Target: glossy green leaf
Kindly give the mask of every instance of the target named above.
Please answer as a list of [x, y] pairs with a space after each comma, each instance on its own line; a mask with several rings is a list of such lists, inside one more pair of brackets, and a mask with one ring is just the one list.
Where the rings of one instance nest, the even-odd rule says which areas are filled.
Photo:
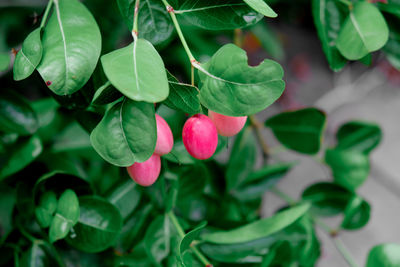
[[368, 156], [362, 153], [356, 151], [346, 150], [345, 151], [334, 149], [326, 149], [325, 159], [326, 163], [331, 167], [333, 175], [335, 182], [347, 188], [352, 191], [358, 188], [367, 178], [369, 174], [369, 161]]
[[218, 113], [230, 116], [242, 116], [256, 113], [264, 109], [273, 103], [280, 97], [284, 90], [283, 73], [282, 67], [274, 61], [266, 59], [259, 65], [255, 67], [248, 66], [246, 52], [240, 48], [232, 44], [227, 44], [218, 50], [213, 56], [209, 62], [200, 66], [199, 74], [202, 84], [200, 95], [200, 100], [203, 105], [212, 110]]
[[205, 0], [200, 1], [192, 0], [174, 0], [169, 1], [178, 17], [182, 17], [190, 23], [202, 28], [212, 30], [225, 30], [245, 27], [256, 23], [264, 17], [256, 12], [241, 0], [219, 0], [221, 1]]
[[376, 266], [385, 267], [396, 267], [400, 265], [400, 245], [398, 244], [392, 243], [388, 243], [386, 244], [381, 244], [374, 247], [369, 251], [366, 267], [378, 267]]
[[11, 61], [10, 54], [6, 53], [0, 53], [0, 72], [5, 71], [7, 70], [9, 66]]
[[369, 53], [380, 49], [387, 43], [389, 30], [384, 18], [381, 13], [373, 4], [365, 2], [356, 2], [354, 5], [352, 10], [342, 26], [337, 38], [335, 42], [336, 46], [342, 55], [348, 59], [353, 60], [361, 59]]
[[77, 224], [73, 228], [74, 232], [69, 235], [66, 240], [73, 247], [79, 250], [90, 253], [94, 253], [102, 251], [111, 246], [117, 239], [122, 227], [122, 218], [117, 208], [105, 200], [98, 197], [87, 196], [79, 198], [80, 210], [80, 216]]
[[314, 154], [319, 151], [322, 139], [323, 131], [325, 127], [326, 117], [325, 113], [315, 108], [305, 108], [300, 110], [285, 112], [281, 113], [270, 118], [264, 124], [271, 129], [276, 137], [280, 142], [282, 144], [288, 148], [301, 153], [310, 154]]
[[268, 4], [263, 1], [265, 0], [242, 0], [248, 5], [259, 13], [260, 13], [267, 17], [273, 17], [271, 18], [277, 17], [277, 14], [270, 8]]
[[114, 51], [102, 56], [101, 60], [104, 71], [110, 82], [123, 94], [130, 99], [138, 101], [145, 101], [151, 103], [160, 102], [166, 99], [169, 93], [168, 81], [166, 71], [162, 59], [150, 42], [144, 39], [137, 39], [135, 42], [123, 48]]
[[43, 245], [39, 243], [33, 243], [29, 248], [28, 250], [24, 251], [24, 252], [21, 257], [19, 264], [19, 266], [24, 267], [50, 267], [50, 260]]
[[253, 170], [256, 160], [256, 151], [257, 147], [256, 140], [252, 131], [252, 127], [248, 127], [239, 133], [236, 139], [233, 147], [231, 153], [226, 172], [227, 186], [227, 190], [230, 191], [238, 187], [245, 181], [247, 177]]
[[32, 162], [35, 158], [39, 156], [43, 149], [41, 141], [37, 136], [33, 136], [28, 139], [24, 139], [19, 141], [15, 146], [13, 146], [11, 150], [7, 156], [7, 159], [4, 164], [0, 169], [0, 180], [23, 169]]
[[344, 214], [344, 218], [341, 225], [342, 228], [350, 230], [355, 230], [361, 228], [367, 224], [370, 218], [370, 212], [371, 208], [368, 202], [364, 200], [360, 197], [358, 196], [354, 196], [349, 202], [347, 206], [346, 207]]
[[183, 264], [183, 266], [187, 266], [185, 263], [184, 258], [184, 254], [190, 247], [193, 241], [198, 239], [200, 233], [204, 228], [207, 224], [207, 222], [204, 222], [202, 223], [189, 232], [185, 234], [185, 236], [180, 240], [178, 248], [178, 255], [180, 259], [180, 260]]
[[57, 204], [57, 208], [56, 212], [49, 229], [49, 238], [50, 242], [54, 242], [58, 240], [66, 237], [70, 230], [78, 221], [80, 212], [79, 211], [79, 201], [77, 196], [73, 190], [68, 189], [62, 193], [59, 199]]
[[38, 120], [36, 115], [29, 103], [26, 99], [14, 92], [10, 90], [3, 90], [0, 94], [0, 131], [7, 133], [16, 133], [20, 135], [30, 135], [36, 132], [38, 126]]
[[[168, 13], [164, 5], [161, 1], [153, 0], [147, 0], [142, 2], [141, 0], [139, 10], [140, 10], [140, 14], [138, 18], [138, 32], [141, 38], [145, 39], [149, 41], [154, 45], [158, 45], [162, 44], [171, 37], [174, 29], [172, 22]], [[131, 31], [133, 27], [133, 20], [135, 4], [135, 0], [118, 0], [117, 2], [120, 11], [125, 21], [125, 22]]]
[[113, 86], [112, 86], [110, 82], [106, 82], [106, 83], [96, 90], [92, 100], [92, 104], [99, 105], [103, 105], [111, 103], [122, 97], [122, 94]]
[[302, 204], [292, 208], [282, 211], [270, 217], [259, 220], [232, 230], [224, 231], [220, 231], [203, 235], [202, 240], [212, 243], [219, 244], [231, 244], [235, 243], [248, 242], [266, 237], [271, 235], [281, 230], [294, 222], [306, 213], [311, 206], [308, 204]]
[[35, 215], [38, 222], [41, 227], [44, 228], [49, 227], [52, 221], [54, 212], [56, 211], [57, 207], [57, 199], [56, 194], [52, 191], [46, 191], [40, 198], [38, 206], [35, 209]]
[[344, 211], [348, 203], [352, 198], [353, 194], [344, 187], [333, 183], [325, 182], [321, 182], [319, 183], [313, 184], [305, 189], [302, 194], [302, 199], [306, 201], [311, 201], [312, 206], [310, 211], [314, 214], [321, 216], [333, 216], [338, 214]]
[[14, 80], [18, 81], [26, 78], [30, 76], [36, 68], [41, 61], [42, 55], [43, 50], [41, 40], [41, 28], [37, 28], [29, 34], [23, 43], [21, 49], [16, 56], [13, 69], [14, 75]]
[[142, 192], [137, 184], [132, 179], [128, 179], [122, 183], [115, 188], [107, 197], [108, 201], [117, 207], [123, 219], [126, 219], [135, 209], [138, 205], [141, 198], [141, 194]]
[[324, 52], [330, 67], [332, 70], [337, 71], [341, 70], [345, 65], [347, 61], [340, 53], [335, 46], [335, 41], [339, 33], [339, 31], [344, 20], [345, 20], [346, 14], [340, 7], [340, 3], [335, 0], [312, 0], [312, 12], [314, 20], [314, 23], [317, 29], [318, 36], [322, 44], [322, 48]]
[[167, 71], [168, 80], [169, 84], [170, 92], [168, 98], [162, 103], [168, 106], [169, 108], [181, 111], [190, 114], [200, 113], [200, 102], [198, 96], [198, 88], [194, 86], [188, 84], [180, 83], [177, 78], [175, 78], [172, 74]]
[[101, 121], [93, 131], [90, 136], [90, 140], [95, 150], [107, 161], [114, 165], [127, 167], [131, 165], [135, 162], [142, 162], [148, 159], [154, 152], [156, 141], [156, 123], [155, 118], [154, 105], [149, 103], [132, 101], [133, 100], [126, 99], [113, 105], [107, 112]]
[[43, 50], [43, 55], [40, 63], [37, 68], [40, 74], [48, 87], [57, 95], [64, 95], [71, 94], [82, 88], [89, 79], [95, 68], [101, 52], [101, 38], [100, 31], [92, 15], [83, 4], [76, 0], [56, 0], [54, 3], [53, 12], [44, 29], [42, 40]]
[[345, 124], [341, 126], [336, 134], [336, 137], [338, 142], [336, 148], [342, 150], [349, 150], [358, 151], [367, 154], [373, 150], [380, 142], [382, 138], [382, 131], [378, 125], [365, 122], [352, 121]]
[[257, 199], [261, 199], [264, 193], [272, 187], [277, 184], [278, 181], [283, 178], [288, 171], [294, 166], [294, 163], [280, 163], [282, 164], [268, 165], [249, 174], [245, 180], [236, 188], [232, 191], [232, 195], [237, 199], [241, 201], [252, 201]]

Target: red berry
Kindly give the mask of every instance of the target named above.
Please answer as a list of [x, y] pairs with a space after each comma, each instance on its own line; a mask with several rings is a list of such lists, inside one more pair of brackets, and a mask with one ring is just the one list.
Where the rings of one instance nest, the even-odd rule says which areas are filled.
[[156, 113], [157, 134], [157, 140], [155, 149], [154, 153], [158, 155], [161, 155], [168, 154], [172, 149], [174, 141], [172, 132], [168, 124], [162, 117], [157, 114]]
[[141, 163], [137, 162], [132, 165], [133, 166], [127, 167], [127, 169], [128, 173], [133, 180], [140, 185], [145, 186], [151, 186], [157, 179], [160, 173], [161, 167], [161, 160], [159, 155], [153, 154], [149, 159], [144, 162]]
[[184, 144], [189, 154], [198, 159], [206, 159], [211, 157], [214, 153], [216, 149], [218, 142], [218, 135], [217, 130], [210, 118], [205, 115], [201, 114], [196, 114], [187, 120], [184, 125], [182, 135]]
[[246, 122], [247, 118], [247, 116], [235, 117], [223, 115], [209, 110], [208, 115], [215, 125], [218, 132], [221, 136], [225, 136], [229, 137], [237, 134], [244, 126]]

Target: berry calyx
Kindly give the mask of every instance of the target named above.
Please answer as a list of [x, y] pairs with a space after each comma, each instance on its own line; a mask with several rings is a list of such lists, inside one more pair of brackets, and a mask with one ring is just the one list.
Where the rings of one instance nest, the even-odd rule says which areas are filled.
[[208, 115], [213, 122], [218, 132], [221, 136], [225, 136], [228, 137], [233, 136], [240, 132], [240, 131], [244, 126], [246, 122], [247, 118], [247, 116], [235, 117], [223, 115], [209, 110]]
[[201, 160], [210, 158], [214, 153], [216, 149], [218, 142], [218, 135], [217, 130], [210, 118], [205, 115], [201, 114], [196, 114], [187, 120], [184, 125], [182, 133], [183, 142], [186, 149], [190, 155], [196, 158]]
[[154, 153], [158, 155], [162, 155], [167, 154], [171, 151], [174, 143], [173, 136], [172, 132], [168, 124], [162, 117], [157, 114], [156, 113], [157, 135], [157, 140], [155, 149]]
[[153, 154], [149, 159], [141, 163], [137, 162], [127, 168], [128, 173], [133, 180], [140, 185], [145, 186], [150, 186], [156, 181], [159, 176], [161, 168], [161, 160], [159, 155], [155, 154]]

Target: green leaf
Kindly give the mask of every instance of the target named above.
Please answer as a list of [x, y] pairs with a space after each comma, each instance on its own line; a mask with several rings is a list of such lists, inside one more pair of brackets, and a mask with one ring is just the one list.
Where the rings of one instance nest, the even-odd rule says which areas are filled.
[[340, 3], [337, 2], [337, 0], [312, 0], [312, 12], [315, 26], [316, 26], [318, 35], [322, 45], [323, 50], [330, 67], [334, 71], [338, 71], [342, 69], [345, 65], [347, 61], [340, 53], [335, 46], [335, 41], [339, 33], [342, 24], [345, 18], [346, 14], [340, 7]]
[[49, 239], [52, 243], [58, 240], [66, 237], [70, 230], [78, 221], [80, 212], [79, 209], [79, 201], [77, 196], [73, 190], [68, 189], [62, 193], [58, 201], [57, 208], [56, 212], [49, 229]]
[[389, 30], [384, 18], [379, 10], [373, 4], [365, 2], [357, 2], [342, 26], [337, 38], [335, 42], [338, 49], [343, 56], [351, 60], [357, 60], [362, 58], [371, 52], [376, 51], [383, 47], [388, 40]]
[[271, 18], [277, 17], [277, 15], [269, 6], [269, 5], [262, 0], [242, 0], [248, 5], [255, 10], [260, 13], [267, 17], [273, 17]]
[[43, 55], [40, 63], [37, 68], [40, 74], [48, 87], [57, 95], [65, 95], [74, 93], [83, 87], [89, 79], [95, 68], [101, 52], [101, 38], [100, 31], [92, 15], [83, 4], [76, 0], [55, 0], [54, 5], [53, 12], [45, 27], [42, 40], [43, 50]]
[[112, 191], [107, 197], [109, 202], [117, 207], [121, 215], [124, 220], [133, 212], [138, 205], [141, 198], [141, 194], [142, 192], [137, 184], [132, 179], [127, 179]]
[[[388, 24], [390, 32], [389, 33], [389, 37], [388, 41], [382, 50], [383, 50], [388, 60], [392, 65], [394, 67], [399, 70], [400, 70], [400, 31], [399, 23], [400, 11], [399, 9], [399, 14], [396, 18], [396, 16], [392, 16], [386, 15], [385, 18]], [[399, 5], [400, 7], [400, 3], [399, 1]]]
[[323, 131], [325, 127], [326, 117], [325, 113], [315, 108], [305, 108], [300, 110], [285, 112], [281, 113], [270, 118], [265, 122], [266, 126], [271, 128], [276, 138], [286, 147], [301, 153], [310, 154], [314, 154], [318, 152], [321, 144]]
[[5, 71], [7, 70], [10, 64], [11, 60], [10, 54], [8, 53], [0, 53], [0, 72]]
[[255, 138], [252, 131], [252, 127], [248, 127], [239, 133], [236, 139], [233, 147], [231, 153], [226, 172], [227, 186], [227, 191], [233, 190], [237, 188], [245, 181], [248, 176], [253, 170], [256, 160], [256, 151], [257, 147]]
[[169, 93], [168, 81], [166, 71], [162, 59], [156, 50], [149, 41], [142, 39], [137, 39], [135, 42], [123, 48], [114, 51], [102, 56], [101, 60], [104, 71], [110, 82], [123, 94], [130, 99], [138, 101], [145, 101], [151, 103], [160, 102], [166, 99]]
[[279, 180], [283, 178], [286, 174], [295, 164], [293, 163], [280, 163], [282, 164], [268, 165], [258, 170], [254, 171], [248, 175], [244, 182], [237, 186], [236, 190], [233, 190], [232, 195], [237, 199], [241, 201], [251, 201], [256, 200], [261, 198], [265, 192], [269, 190], [272, 186], [276, 185]]
[[202, 240], [212, 243], [219, 244], [232, 244], [237, 243], [248, 242], [270, 236], [288, 226], [294, 222], [306, 213], [310, 207], [310, 205], [306, 203], [294, 207], [280, 212], [271, 217], [259, 220], [232, 230], [224, 231], [220, 231], [203, 235]]
[[33, 243], [29, 248], [29, 249], [24, 252], [23, 253], [20, 260], [19, 265], [19, 266], [24, 267], [45, 267], [50, 266], [50, 263], [49, 258], [44, 247], [44, 246], [39, 243]]
[[47, 191], [40, 197], [39, 204], [35, 209], [35, 215], [38, 222], [41, 227], [44, 228], [49, 227], [52, 221], [54, 212], [56, 211], [57, 207], [57, 199], [56, 194], [52, 191]]
[[30, 76], [36, 68], [41, 61], [43, 49], [41, 41], [41, 32], [42, 28], [37, 28], [29, 34], [22, 44], [22, 48], [17, 54], [14, 63], [13, 71], [14, 73], [14, 80], [18, 81], [26, 78]]
[[87, 196], [79, 198], [80, 210], [80, 216], [77, 224], [73, 227], [74, 233], [67, 237], [67, 242], [73, 247], [79, 250], [89, 253], [94, 253], [102, 251], [113, 245], [118, 237], [122, 227], [122, 218], [117, 208], [105, 200], [98, 197]]
[[248, 66], [246, 52], [240, 48], [232, 44], [227, 44], [218, 50], [213, 56], [209, 62], [200, 66], [199, 76], [202, 83], [200, 94], [200, 100], [203, 105], [212, 110], [218, 113], [230, 116], [243, 116], [256, 113], [264, 109], [273, 103], [280, 97], [284, 90], [283, 73], [282, 67], [274, 61], [266, 59], [261, 64], [256, 67], [252, 67]]
[[385, 0], [387, 1], [379, 2], [378, 1], [378, 6], [380, 10], [387, 12], [400, 17], [400, 4], [399, 0]]
[[342, 150], [351, 150], [360, 152], [365, 154], [369, 154], [380, 142], [382, 138], [382, 131], [378, 125], [365, 122], [352, 121], [342, 125], [336, 134], [336, 137], [338, 141], [336, 148]]
[[340, 185], [332, 183], [326, 182], [321, 182], [313, 184], [304, 190], [302, 194], [302, 198], [303, 200], [311, 202], [312, 206], [310, 211], [314, 214], [321, 216], [334, 216], [340, 213], [344, 212], [347, 205], [354, 195], [344, 187]]
[[177, 78], [167, 71], [168, 80], [169, 84], [170, 92], [168, 98], [162, 103], [172, 109], [178, 110], [190, 114], [200, 113], [200, 102], [198, 96], [198, 88], [194, 86], [188, 84], [180, 83]]
[[24, 139], [19, 141], [16, 145], [12, 147], [8, 153], [6, 162], [4, 164], [0, 169], [0, 180], [19, 171], [23, 169], [33, 161], [41, 153], [43, 148], [40, 140], [37, 136], [33, 136], [28, 139]]
[[169, 161], [180, 164], [194, 164], [196, 161], [187, 151], [182, 141], [183, 140], [179, 140], [175, 142], [173, 147], [170, 153], [167, 154], [162, 156], [162, 158], [166, 159]]
[[219, 0], [221, 1], [205, 0], [200, 1], [192, 0], [173, 0], [169, 2], [178, 16], [183, 18], [192, 24], [205, 29], [214, 30], [225, 30], [245, 27], [256, 23], [264, 17], [256, 12], [241, 0]]
[[7, 133], [16, 133], [20, 135], [30, 135], [36, 132], [38, 128], [38, 120], [36, 115], [29, 103], [26, 99], [14, 92], [10, 90], [3, 90], [0, 94], [0, 131]]
[[95, 150], [107, 161], [117, 166], [125, 167], [130, 166], [136, 162], [144, 162], [153, 154], [157, 138], [156, 133], [156, 126], [154, 105], [149, 103], [132, 101], [128, 99], [124, 100], [113, 105], [107, 112], [101, 121], [92, 132], [90, 136], [90, 140]]
[[16, 202], [16, 192], [13, 188], [2, 185], [0, 188], [0, 230], [1, 228], [0, 235], [0, 244], [2, 244], [5, 239], [12, 230], [13, 228], [13, 223], [12, 225], [13, 219], [13, 212]]
[[355, 230], [361, 228], [366, 225], [370, 218], [370, 210], [371, 208], [368, 202], [367, 202], [360, 197], [358, 196], [354, 196], [348, 204], [345, 210], [344, 214], [344, 218], [342, 222], [341, 227], [348, 230]]
[[185, 264], [184, 257], [185, 252], [190, 249], [190, 246], [194, 240], [198, 239], [200, 233], [204, 228], [207, 224], [207, 222], [204, 222], [200, 224], [192, 230], [190, 232], [186, 233], [184, 237], [180, 240], [178, 248], [178, 256], [183, 266], [189, 266]]
[[111, 103], [122, 97], [122, 95], [109, 81], [96, 90], [92, 100], [92, 104], [97, 105], [103, 105]]
[[374, 247], [369, 251], [366, 267], [375, 267], [379, 266], [386, 267], [396, 267], [400, 265], [400, 245], [398, 244], [392, 243], [388, 243], [386, 244], [381, 244]]
[[330, 149], [326, 150], [325, 159], [326, 163], [331, 167], [333, 175], [335, 182], [343, 186], [352, 191], [358, 188], [367, 178], [369, 174], [369, 161], [368, 156], [362, 153], [355, 151], [347, 150]]
[[[164, 5], [161, 1], [153, 0], [147, 0], [145, 1], [141, 1], [139, 6], [140, 14], [138, 17], [138, 32], [141, 38], [145, 39], [149, 41], [154, 45], [159, 45], [165, 43], [172, 35], [174, 28], [172, 22], [168, 13]], [[117, 0], [118, 6], [121, 13], [130, 31], [133, 27], [133, 20], [135, 4], [135, 0]]]

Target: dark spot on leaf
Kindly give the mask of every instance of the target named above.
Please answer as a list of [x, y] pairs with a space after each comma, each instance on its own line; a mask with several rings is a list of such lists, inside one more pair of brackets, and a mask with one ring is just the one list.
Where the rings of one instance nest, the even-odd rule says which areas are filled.
[[51, 81], [47, 81], [46, 84], [48, 86], [49, 86], [53, 83]]

